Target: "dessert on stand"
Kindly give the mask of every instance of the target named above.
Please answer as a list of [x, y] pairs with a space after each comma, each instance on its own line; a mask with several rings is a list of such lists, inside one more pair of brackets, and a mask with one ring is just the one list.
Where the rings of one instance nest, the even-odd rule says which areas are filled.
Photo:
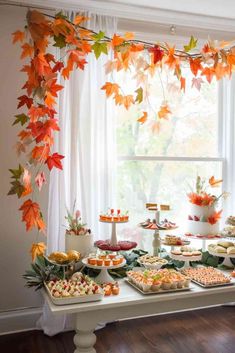
[[157, 256], [159, 254], [161, 245], [160, 231], [168, 231], [176, 229], [177, 227], [176, 223], [172, 222], [165, 218], [163, 221], [160, 221], [160, 211], [165, 211], [167, 212], [171, 210], [170, 206], [168, 205], [160, 205], [152, 203], [148, 203], [147, 202], [146, 207], [148, 211], [154, 211], [155, 213], [155, 218], [151, 220], [149, 217], [146, 221], [140, 223], [139, 225], [141, 228], [154, 231], [153, 236], [153, 240], [152, 244], [153, 248], [153, 255]]
[[[213, 175], [208, 181], [197, 175], [195, 186], [190, 193], [187, 194], [189, 201], [190, 205], [189, 209], [187, 225], [187, 236], [195, 237], [195, 239], [201, 239], [202, 243], [202, 249], [206, 251], [206, 240], [214, 238], [219, 237], [219, 222], [222, 213], [222, 209], [218, 210], [218, 203], [220, 199], [226, 197], [227, 193], [224, 192], [217, 196], [214, 195], [214, 188], [219, 187], [223, 180], [216, 180]], [[211, 189], [211, 192], [208, 192], [208, 189]]]
[[175, 260], [184, 262], [184, 264], [183, 268], [187, 268], [190, 267], [190, 262], [196, 262], [201, 260], [202, 258], [202, 252], [194, 248], [187, 246], [183, 246], [178, 250], [179, 249], [173, 250], [171, 250], [170, 257]]
[[224, 241], [220, 241], [216, 244], [209, 244], [208, 247], [208, 251], [211, 255], [219, 257], [224, 258], [224, 260], [222, 264], [223, 265], [230, 268], [234, 268], [235, 266], [231, 261], [230, 259], [233, 258], [235, 258], [235, 243], [228, 241], [222, 240]]
[[138, 263], [144, 267], [148, 269], [159, 269], [163, 266], [167, 264], [168, 262], [167, 260], [157, 256], [146, 254], [147, 255], [140, 256], [138, 260]]
[[98, 269], [101, 270], [99, 274], [95, 279], [96, 282], [101, 284], [106, 283], [113, 283], [116, 281], [109, 275], [108, 270], [115, 269], [125, 266], [126, 262], [125, 258], [121, 255], [119, 255], [112, 253], [108, 254], [104, 254], [100, 253], [102, 254], [91, 254], [86, 258], [83, 259], [82, 262], [86, 267], [94, 269]]
[[229, 216], [226, 221], [226, 225], [227, 224], [222, 231], [221, 234], [223, 237], [234, 238], [235, 238], [235, 216]]
[[102, 240], [96, 241], [94, 245], [100, 249], [102, 250], [117, 251], [123, 250], [124, 251], [130, 250], [136, 247], [138, 243], [131, 241], [118, 241], [117, 238], [116, 228], [116, 224], [125, 223], [129, 222], [129, 216], [127, 210], [124, 214], [120, 209], [114, 210], [115, 209], [110, 209], [105, 213], [101, 213], [99, 217], [99, 221], [103, 223], [113, 224], [112, 225], [112, 229], [111, 236], [110, 240]]

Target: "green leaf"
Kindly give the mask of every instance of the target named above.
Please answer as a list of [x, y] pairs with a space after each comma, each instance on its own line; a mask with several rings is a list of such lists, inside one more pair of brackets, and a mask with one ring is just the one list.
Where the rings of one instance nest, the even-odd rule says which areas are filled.
[[135, 91], [137, 94], [135, 101], [136, 102], [138, 102], [140, 104], [143, 100], [143, 89], [144, 88], [140, 87], [136, 90]]
[[105, 33], [102, 31], [98, 31], [100, 32], [92, 36], [92, 40], [93, 38], [95, 42], [97, 42], [101, 40], [105, 37]]
[[15, 115], [16, 119], [12, 125], [16, 125], [16, 124], [20, 123], [22, 127], [29, 119], [29, 118], [26, 114], [22, 113], [23, 114]]
[[12, 174], [11, 178], [18, 179], [20, 178], [24, 171], [24, 169], [19, 163], [19, 168], [17, 169], [9, 169], [9, 170]]
[[97, 60], [100, 56], [102, 52], [103, 53], [107, 55], [108, 53], [107, 47], [107, 43], [103, 43], [95, 42], [92, 46], [93, 51], [96, 57]]
[[196, 48], [197, 44], [197, 41], [199, 40], [195, 39], [192, 35], [190, 39], [190, 40], [187, 46], [186, 44], [184, 47], [184, 49], [187, 53], [188, 52], [195, 48]]
[[11, 182], [12, 186], [9, 192], [8, 191], [8, 195], [12, 195], [17, 194], [18, 198], [20, 198], [25, 189], [23, 185], [21, 184], [19, 180], [14, 180], [16, 181]]
[[57, 47], [61, 48], [60, 49], [65, 47], [66, 45], [65, 37], [61, 34], [57, 35], [59, 36], [54, 36], [54, 38], [55, 44], [54, 42], [53, 46]]

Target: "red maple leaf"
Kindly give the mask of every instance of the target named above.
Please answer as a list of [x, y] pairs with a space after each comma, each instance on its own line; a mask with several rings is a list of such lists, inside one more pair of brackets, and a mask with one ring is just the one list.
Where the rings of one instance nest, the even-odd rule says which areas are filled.
[[54, 73], [58, 71], [60, 72], [61, 70], [64, 66], [63, 62], [58, 61], [58, 63], [57, 61], [52, 70], [53, 74]]
[[153, 54], [153, 63], [155, 64], [160, 61], [161, 61], [164, 55], [164, 51], [157, 45], [155, 45], [155, 46], [148, 49], [149, 52]]
[[56, 152], [57, 153], [53, 153], [51, 156], [50, 155], [47, 159], [45, 163], [46, 163], [50, 171], [51, 171], [53, 167], [57, 168], [62, 170], [63, 168], [61, 162], [61, 160], [65, 157], [61, 155]]
[[17, 98], [19, 101], [17, 108], [18, 109], [23, 106], [26, 105], [29, 110], [30, 108], [31, 107], [33, 103], [33, 99], [28, 97], [29, 96], [24, 95], [22, 96], [21, 96]]

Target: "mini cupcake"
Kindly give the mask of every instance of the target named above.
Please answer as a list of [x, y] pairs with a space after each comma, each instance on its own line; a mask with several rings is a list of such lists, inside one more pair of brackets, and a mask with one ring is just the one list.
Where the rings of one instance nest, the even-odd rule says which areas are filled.
[[97, 266], [103, 266], [103, 264], [104, 260], [102, 259], [97, 259]]
[[165, 290], [169, 290], [171, 288], [172, 282], [171, 283], [170, 279], [163, 279], [161, 286], [162, 289]]
[[104, 258], [104, 265], [106, 266], [110, 266], [111, 264], [111, 260], [106, 258], [105, 260]]
[[151, 287], [151, 290], [154, 291], [159, 291], [161, 287], [161, 283], [162, 285], [161, 281], [157, 280], [153, 281], [153, 283]]

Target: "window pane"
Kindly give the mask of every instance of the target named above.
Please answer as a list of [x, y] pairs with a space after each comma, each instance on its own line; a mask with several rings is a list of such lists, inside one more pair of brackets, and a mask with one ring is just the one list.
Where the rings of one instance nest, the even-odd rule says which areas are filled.
[[[169, 212], [162, 212], [161, 219], [166, 218], [176, 222], [180, 227], [174, 233], [179, 234], [187, 231], [186, 226], [189, 205], [186, 194], [189, 190], [189, 185], [194, 185], [197, 174], [206, 179], [213, 175], [217, 178], [221, 178], [222, 174], [222, 162], [181, 162], [169, 161], [165, 162], [147, 161], [119, 161], [117, 180], [117, 205], [122, 209], [129, 210], [130, 216], [130, 222], [121, 230], [121, 225], [118, 229], [122, 236], [128, 238], [133, 234], [133, 230], [139, 222], [143, 221], [148, 218], [154, 217], [154, 212], [151, 213], [145, 209], [145, 203], [149, 202], [165, 204], [170, 204], [173, 209]], [[140, 247], [144, 240], [142, 234], [149, 234], [152, 240], [152, 231], [139, 229], [135, 229], [134, 236], [138, 241]], [[221, 190], [219, 188], [214, 191], [219, 194]]]
[[[186, 91], [184, 95], [179, 89], [179, 82], [174, 76], [172, 72], [165, 72], [161, 73], [161, 79], [165, 90], [165, 97], [169, 104], [172, 114], [168, 120], [161, 119], [161, 124], [160, 133], [153, 133], [151, 126], [161, 105], [164, 99], [159, 76], [155, 75], [149, 82], [149, 104], [144, 103], [141, 107], [131, 107], [128, 111], [123, 107], [117, 107], [117, 137], [118, 155], [184, 156], [213, 157], [217, 156], [218, 137], [217, 82], [214, 80], [211, 84], [205, 83], [202, 84], [200, 92], [194, 87], [192, 89], [192, 73], [186, 68], [183, 73], [186, 78]], [[122, 72], [117, 75], [117, 81], [121, 86], [125, 88], [125, 94], [132, 92], [136, 87], [135, 81], [131, 72], [125, 73]], [[143, 110], [148, 111], [151, 119], [141, 126], [137, 121]]]

